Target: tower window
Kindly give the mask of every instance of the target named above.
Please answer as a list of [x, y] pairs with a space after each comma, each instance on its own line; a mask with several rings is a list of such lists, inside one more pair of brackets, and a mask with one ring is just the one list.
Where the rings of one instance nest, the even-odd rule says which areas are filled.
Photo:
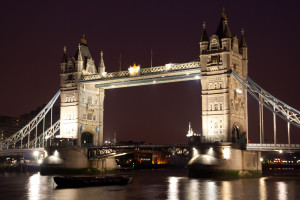
[[220, 110], [223, 110], [223, 105], [224, 104], [220, 103]]
[[210, 105], [210, 111], [214, 110], [213, 109], [213, 105], [211, 103]]
[[88, 120], [92, 120], [92, 113], [88, 113], [87, 118]]
[[212, 63], [215, 64], [219, 63], [219, 56], [212, 56], [211, 59]]
[[213, 109], [217, 111], [218, 109], [218, 104], [213, 105], [216, 107]]
[[92, 97], [90, 95], [88, 98], [88, 104], [92, 104]]
[[223, 83], [221, 82], [218, 84], [220, 85], [220, 89], [224, 88], [223, 87]]

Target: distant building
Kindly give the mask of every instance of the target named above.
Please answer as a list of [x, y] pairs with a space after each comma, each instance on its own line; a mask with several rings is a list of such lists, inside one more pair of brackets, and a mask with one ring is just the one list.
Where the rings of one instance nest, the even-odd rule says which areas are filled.
[[1, 141], [14, 134], [15, 133], [27, 124], [29, 121], [25, 119], [23, 119], [16, 117], [4, 116], [0, 116], [0, 139]]
[[[33, 110], [28, 113], [20, 115], [20, 117], [2, 116], [0, 116], [0, 139], [1, 141], [11, 136], [17, 132], [30, 122], [43, 108], [45, 104], [41, 106], [40, 106], [34, 110]], [[60, 115], [60, 107], [58, 106], [53, 106], [52, 117], [53, 115], [52, 122], [53, 124], [59, 119]], [[51, 124], [50, 113], [49, 113], [45, 119], [45, 128], [49, 128]], [[38, 133], [40, 134], [43, 130], [42, 123], [40, 123], [38, 127]], [[32, 134], [31, 137], [35, 136], [36, 135]]]

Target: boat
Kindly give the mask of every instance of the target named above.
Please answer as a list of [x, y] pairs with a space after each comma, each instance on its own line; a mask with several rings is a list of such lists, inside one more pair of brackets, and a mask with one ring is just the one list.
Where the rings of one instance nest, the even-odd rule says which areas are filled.
[[132, 177], [126, 176], [88, 176], [84, 177], [78, 176], [55, 176], [53, 181], [57, 184], [58, 188], [69, 188], [80, 187], [99, 186], [119, 185], [126, 185], [132, 182]]

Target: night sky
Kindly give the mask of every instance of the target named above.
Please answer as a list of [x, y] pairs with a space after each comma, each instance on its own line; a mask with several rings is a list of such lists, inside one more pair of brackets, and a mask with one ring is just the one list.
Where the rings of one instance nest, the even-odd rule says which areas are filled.
[[[0, 8], [0, 21], [1, 27], [0, 36], [2, 45], [0, 49], [1, 67], [0, 89], [1, 93], [0, 104], [0, 115], [15, 116], [26, 113], [49, 101], [59, 89], [60, 79], [60, 63], [63, 53], [63, 48], [66, 44], [68, 56], [74, 56], [82, 34], [86, 35], [89, 49], [97, 65], [99, 63], [100, 51], [104, 50], [104, 62], [108, 72], [119, 71], [119, 57], [122, 53], [122, 71], [126, 69], [135, 62], [143, 67], [150, 67], [150, 49], [153, 48], [153, 65], [157, 66], [169, 63], [181, 63], [199, 59], [199, 43], [202, 31], [202, 22], [206, 21], [209, 37], [215, 32], [220, 19], [223, 5], [226, 9], [231, 33], [240, 37], [241, 28], [245, 28], [245, 34], [249, 55], [249, 76], [266, 90], [294, 108], [300, 110], [299, 58], [300, 40], [299, 5], [298, 1], [205, 1], [106, 1], [52, 1], [2, 1]], [[111, 139], [116, 131], [118, 141], [130, 140], [147, 142], [156, 144], [185, 143], [189, 120], [196, 132], [201, 133], [201, 82], [196, 80], [188, 82], [106, 90], [104, 121], [104, 140]], [[249, 98], [249, 139], [254, 142], [258, 142], [259, 129], [258, 122], [258, 105], [253, 98]], [[272, 141], [272, 114], [265, 110], [265, 130], [267, 140]], [[278, 142], [287, 143], [286, 123], [278, 120]], [[291, 127], [292, 143], [300, 143], [300, 129]]]

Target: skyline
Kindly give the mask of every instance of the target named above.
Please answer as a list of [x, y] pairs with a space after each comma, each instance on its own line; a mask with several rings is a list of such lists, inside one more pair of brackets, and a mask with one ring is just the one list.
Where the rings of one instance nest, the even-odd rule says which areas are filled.
[[[120, 52], [122, 56], [122, 70], [126, 70], [132, 63], [140, 64], [142, 68], [150, 67], [150, 52], [153, 48], [153, 66], [163, 65], [167, 63], [179, 63], [191, 61], [199, 58], [199, 43], [202, 32], [202, 22], [206, 22], [209, 37], [215, 32], [221, 16], [222, 6], [226, 8], [226, 13], [229, 19], [229, 26], [232, 33], [240, 38], [240, 30], [245, 27], [245, 34], [249, 55], [249, 76], [266, 90], [287, 104], [299, 110], [299, 84], [295, 83], [299, 69], [296, 61], [299, 44], [297, 37], [300, 31], [296, 28], [299, 24], [296, 14], [297, 10], [296, 2], [288, 5], [284, 4], [274, 4], [271, 10], [265, 11], [269, 6], [267, 2], [260, 3], [260, 7], [256, 7], [256, 3], [237, 4], [230, 0], [228, 5], [211, 6], [216, 2], [220, 1], [201, 3], [194, 1], [185, 4], [177, 2], [166, 1], [157, 8], [155, 2], [140, 3], [136, 1], [129, 5], [122, 5], [115, 7], [110, 3], [106, 3], [99, 14], [102, 24], [95, 27], [98, 17], [91, 10], [95, 11], [98, 4], [89, 5], [87, 10], [81, 10], [78, 4], [74, 10], [64, 10], [65, 2], [58, 8], [51, 4], [41, 5], [36, 5], [40, 10], [28, 3], [21, 3], [13, 10], [9, 9], [12, 3], [5, 2], [0, 14], [5, 30], [0, 33], [5, 47], [1, 49], [2, 67], [1, 92], [7, 98], [0, 98], [1, 111], [0, 115], [17, 116], [30, 111], [43, 104], [48, 102], [59, 88], [59, 63], [63, 54], [63, 46], [67, 45], [67, 55], [74, 55], [82, 34], [86, 35], [90, 51], [96, 64], [100, 63], [100, 51], [104, 50], [104, 60], [107, 72], [119, 71], [118, 63]], [[173, 143], [181, 143], [176, 141], [186, 141], [185, 135], [188, 129], [188, 122], [191, 121], [193, 129], [197, 132], [201, 132], [201, 90], [200, 81], [185, 82], [150, 86], [106, 90], [104, 116], [104, 139], [108, 139], [116, 131], [118, 138], [132, 138], [136, 141], [142, 141], [157, 143], [161, 140]], [[258, 119], [250, 117], [258, 117], [258, 104], [249, 98], [249, 119], [251, 126], [248, 132], [256, 131]], [[272, 120], [270, 113], [265, 112], [266, 123], [270, 124]], [[77, 15], [77, 11], [84, 12], [86, 19]], [[292, 128], [292, 139], [299, 130]], [[157, 16], [148, 15], [154, 10]], [[289, 75], [285, 70], [287, 65], [290, 70]], [[21, 97], [23, 104], [17, 105]], [[162, 133], [166, 133], [166, 137], [160, 137]], [[145, 132], [144, 136], [139, 135], [141, 131]], [[200, 11], [196, 8], [201, 4]], [[109, 15], [113, 10], [115, 15]], [[57, 25], [55, 30], [50, 28]], [[13, 51], [18, 48], [17, 54]], [[72, 15], [75, 19], [70, 21]], [[54, 16], [51, 11], [56, 11]], [[37, 11], [37, 14], [29, 11]], [[206, 9], [213, 7], [210, 11]]]

